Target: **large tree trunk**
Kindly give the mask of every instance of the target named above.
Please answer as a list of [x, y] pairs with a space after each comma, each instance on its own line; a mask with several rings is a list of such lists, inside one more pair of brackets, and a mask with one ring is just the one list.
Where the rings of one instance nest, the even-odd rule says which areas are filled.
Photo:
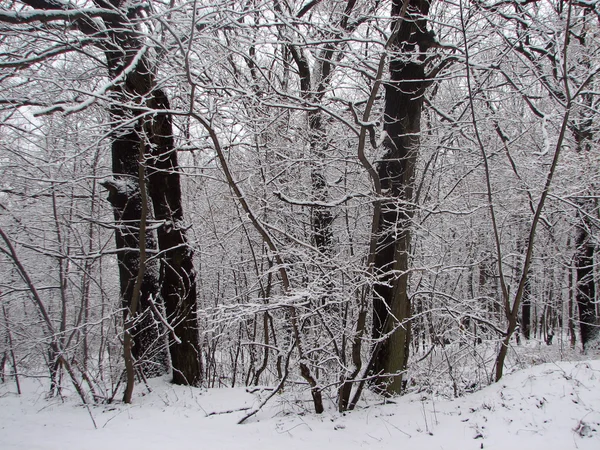
[[[327, 182], [323, 167], [326, 156], [329, 151], [326, 130], [324, 129], [322, 113], [319, 111], [312, 111], [308, 113], [311, 155], [311, 159], [314, 158], [311, 169], [311, 181], [314, 201], [324, 203], [329, 200], [329, 191]], [[330, 207], [326, 206], [314, 206], [312, 209], [312, 228], [314, 235], [314, 240], [315, 246], [325, 257], [330, 257], [333, 252], [333, 233], [332, 229], [333, 219], [333, 215]]]
[[[577, 219], [575, 242], [576, 249], [574, 260], [577, 278], [575, 296], [579, 311], [581, 340], [584, 351], [591, 347], [600, 346], [600, 330], [598, 316], [596, 308], [596, 282], [594, 276], [594, 259], [595, 247], [593, 233], [595, 227], [594, 220], [598, 213], [598, 207], [593, 184], [587, 188], [588, 196], [577, 199]], [[588, 92], [582, 95], [582, 103], [588, 107], [580, 111], [578, 119], [571, 122], [570, 127], [576, 143], [576, 153], [581, 154], [590, 154], [593, 150], [594, 135], [593, 120], [587, 110], [593, 106], [593, 98]], [[585, 40], [587, 34], [585, 29], [582, 35]]]
[[[123, 83], [114, 88], [113, 119], [116, 127], [127, 127], [126, 119], [135, 120], [136, 129], [119, 136], [119, 129], [114, 130], [116, 135], [113, 142], [113, 167], [115, 174], [137, 174], [138, 154], [141, 145], [147, 160], [148, 187], [155, 218], [163, 222], [158, 229], [158, 248], [160, 252], [160, 280], [156, 280], [156, 288], [160, 287], [160, 297], [164, 302], [170, 329], [171, 359], [174, 383], [197, 385], [201, 382], [200, 346], [197, 319], [196, 284], [193, 263], [193, 254], [188, 246], [183, 225], [183, 214], [181, 202], [181, 191], [176, 152], [174, 146], [173, 132], [168, 100], [164, 92], [157, 88], [152, 70], [149, 66], [133, 24], [122, 19], [105, 20], [113, 44], [106, 51], [108, 69], [112, 80], [122, 75], [125, 68], [129, 69]], [[158, 111], [152, 116], [141, 116], [141, 112], [124, 106], [125, 102]], [[131, 221], [139, 221], [141, 209], [135, 205], [135, 197], [131, 208]], [[128, 273], [135, 273], [132, 259], [123, 262]], [[144, 298], [149, 295], [142, 285], [140, 304], [143, 312]], [[113, 0], [114, 6], [121, 6], [121, 0]], [[149, 277], [156, 278], [148, 266]], [[104, 0], [96, 0], [101, 7]], [[121, 244], [117, 236], [117, 245]]]
[[[415, 166], [420, 144], [419, 134], [424, 91], [426, 86], [423, 59], [431, 39], [426, 30], [426, 18], [430, 5], [429, 0], [410, 0], [405, 19], [400, 26], [390, 66], [390, 82], [386, 84], [385, 99], [384, 131], [387, 135], [384, 144], [386, 152], [377, 166], [383, 195], [394, 199], [382, 202], [380, 218], [378, 228], [379, 236], [374, 265], [378, 283], [375, 288], [373, 311], [373, 339], [382, 341], [378, 346], [372, 367], [372, 373], [379, 376], [375, 382], [380, 392], [391, 395], [398, 394], [402, 391], [402, 373], [406, 368], [409, 354], [411, 305], [408, 293], [413, 191], [415, 182]], [[393, 0], [392, 15], [397, 17], [402, 9], [402, 0]]]
[[526, 282], [525, 291], [524, 289], [522, 304], [522, 314], [521, 319], [522, 333], [524, 338], [529, 340], [531, 337], [531, 306], [530, 285], [529, 278]]
[[[169, 322], [175, 332], [170, 334], [170, 348], [173, 371], [173, 383], [178, 384], [199, 385], [202, 380], [201, 354], [197, 316], [197, 294], [195, 272], [193, 262], [193, 253], [187, 242], [184, 225], [179, 167], [174, 144], [172, 122], [170, 115], [166, 113], [157, 113], [148, 123], [148, 131], [152, 146], [148, 163], [149, 188], [154, 208], [155, 218], [163, 223], [158, 229], [158, 240], [161, 253], [161, 292]], [[163, 91], [156, 89], [148, 105], [152, 109], [165, 111], [170, 108], [168, 100]]]
[[[148, 69], [143, 58], [138, 64], [124, 79], [124, 82], [115, 86], [111, 92], [112, 104], [110, 108], [112, 132], [111, 139], [112, 165], [114, 180], [105, 182], [104, 186], [109, 190], [109, 197], [118, 227], [115, 234], [116, 246], [119, 251], [118, 255], [121, 296], [126, 311], [131, 307], [135, 284], [140, 265], [140, 238], [139, 234], [142, 211], [142, 196], [140, 191], [139, 178], [140, 150], [144, 151], [147, 139], [142, 124], [142, 120], [136, 117], [136, 112], [125, 104], [130, 103], [141, 103], [139, 95], [147, 93], [150, 87]], [[142, 359], [149, 362], [141, 364], [142, 372], [148, 376], [166, 374], [168, 357], [164, 339], [164, 328], [154, 316], [151, 302], [160, 302], [159, 269], [157, 259], [150, 259], [146, 264], [142, 280], [136, 312], [135, 324], [129, 332], [133, 337], [132, 355], [140, 365]], [[141, 46], [131, 25], [120, 20], [105, 20], [112, 45], [108, 45], [105, 51], [109, 76], [113, 79], [120, 77], [124, 69], [130, 65], [137, 54]], [[148, 254], [157, 251], [156, 237], [149, 230], [145, 236], [145, 244]], [[152, 208], [147, 204], [147, 219], [152, 220]], [[120, 6], [119, 2], [113, 2], [115, 7]], [[99, 6], [103, 6], [102, 0], [98, 0]]]
[[594, 278], [594, 254], [595, 248], [591, 234], [591, 220], [586, 220], [589, 207], [586, 207], [586, 202], [580, 202], [579, 222], [577, 226], [575, 264], [577, 276], [577, 287], [575, 297], [578, 305], [580, 322], [580, 329], [582, 345], [584, 350], [596, 346], [600, 344], [600, 329], [596, 309], [596, 286]]
[[[120, 292], [124, 310], [125, 321], [133, 297], [134, 287], [138, 274], [140, 262], [140, 224], [142, 203], [137, 175], [137, 150], [140, 144], [137, 131], [133, 130], [124, 135], [113, 137], [112, 147], [114, 179], [103, 183], [109, 194], [108, 199], [112, 206], [116, 223], [115, 238], [118, 255], [118, 263], [120, 283]], [[132, 354], [144, 376], [157, 376], [166, 373], [168, 357], [163, 336], [164, 331], [153, 316], [150, 302], [155, 301], [159, 298], [158, 264], [156, 260], [150, 260], [146, 264], [141, 286], [135, 321], [130, 330], [133, 340]], [[147, 252], [157, 251], [156, 238], [149, 231], [145, 236]]]

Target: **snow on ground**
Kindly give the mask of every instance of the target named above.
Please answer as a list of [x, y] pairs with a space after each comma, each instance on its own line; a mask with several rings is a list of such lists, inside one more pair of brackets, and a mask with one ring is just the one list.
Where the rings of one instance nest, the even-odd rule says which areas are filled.
[[[76, 404], [76, 398], [46, 400], [44, 390], [31, 379], [24, 382], [24, 395], [17, 396], [11, 383], [0, 384], [0, 449], [114, 450], [123, 449], [208, 449], [281, 450], [304, 449], [314, 450], [393, 449], [545, 449], [600, 449], [600, 360], [589, 361], [548, 363], [508, 375], [500, 382], [473, 394], [454, 400], [436, 399], [427, 394], [410, 394], [385, 405], [376, 400], [363, 403], [357, 411], [344, 414], [337, 413], [332, 402], [328, 411], [320, 416], [310, 413], [307, 405], [287, 395], [273, 399], [262, 411], [243, 425], [235, 424], [246, 412], [239, 409], [255, 406], [266, 393], [248, 393], [243, 388], [206, 390], [173, 386], [162, 380], [153, 380], [151, 394], [138, 385], [134, 405], [100, 405], [87, 408]], [[99, 428], [94, 428], [90, 413]]]

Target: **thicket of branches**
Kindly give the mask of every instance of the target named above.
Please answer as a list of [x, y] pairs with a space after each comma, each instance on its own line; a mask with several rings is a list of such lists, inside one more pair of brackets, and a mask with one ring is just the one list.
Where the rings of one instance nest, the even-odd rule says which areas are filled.
[[252, 385], [310, 393], [315, 410], [320, 413], [331, 400], [341, 410], [353, 409], [366, 389], [390, 396], [411, 389], [431, 389], [458, 395], [501, 378], [506, 364], [514, 365], [514, 346], [532, 347], [534, 342], [589, 351], [598, 349], [599, 130], [600, 12], [595, 2], [394, 0], [218, 1], [21, 0], [3, 2], [0, 11], [0, 302], [0, 350], [2, 379], [48, 375], [52, 396], [73, 386], [83, 401], [111, 401], [124, 392], [129, 402], [135, 380], [170, 372], [175, 383], [216, 387]]

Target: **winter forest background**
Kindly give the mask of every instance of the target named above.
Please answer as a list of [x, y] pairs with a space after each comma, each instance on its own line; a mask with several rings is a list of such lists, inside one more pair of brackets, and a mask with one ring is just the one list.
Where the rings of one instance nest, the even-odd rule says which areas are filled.
[[172, 373], [173, 383], [209, 387], [268, 386], [271, 393], [310, 393], [308, 408], [319, 413], [331, 403], [340, 411], [353, 410], [366, 391], [390, 396], [417, 389], [458, 397], [502, 378], [504, 370], [546, 360], [542, 348], [551, 345], [567, 358], [598, 349], [598, 264], [600, 165], [600, 4], [593, 0], [458, 0], [308, 0], [242, 1], [3, 0], [0, 4], [0, 371], [5, 384], [27, 377], [45, 377], [51, 396], [73, 388], [83, 403], [131, 401], [133, 389], [143, 389], [147, 378]]

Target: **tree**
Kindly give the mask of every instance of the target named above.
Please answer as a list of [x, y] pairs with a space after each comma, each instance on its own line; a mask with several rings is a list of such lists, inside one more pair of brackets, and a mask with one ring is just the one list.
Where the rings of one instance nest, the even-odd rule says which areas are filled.
[[392, 25], [393, 40], [390, 79], [385, 85], [384, 138], [385, 153], [378, 164], [378, 174], [383, 195], [389, 199], [381, 202], [381, 211], [377, 227], [378, 238], [374, 266], [378, 280], [374, 290], [373, 317], [373, 339], [381, 342], [374, 358], [372, 373], [378, 376], [377, 385], [381, 391], [390, 394], [399, 394], [402, 390], [402, 374], [406, 370], [409, 352], [411, 307], [409, 292], [410, 247], [411, 243], [411, 223], [414, 207], [415, 168], [419, 150], [419, 140], [424, 94], [430, 79], [425, 71], [425, 55], [434, 43], [433, 37], [427, 29], [427, 17], [430, 6], [430, 0], [398, 1], [393, 2], [392, 15], [395, 19]]
[[[158, 246], [160, 253], [160, 290], [168, 320], [172, 324], [173, 332], [169, 334], [173, 381], [177, 384], [198, 385], [202, 378], [199, 342], [196, 313], [197, 307], [196, 284], [191, 251], [188, 247], [184, 229], [177, 156], [173, 143], [173, 130], [169, 111], [170, 105], [164, 92], [156, 86], [154, 73], [136, 30], [135, 18], [138, 5], [127, 6], [120, 2], [110, 5], [98, 0], [98, 7], [125, 8], [125, 19], [107, 21], [110, 44], [105, 51], [110, 78], [116, 80], [123, 79], [122, 83], [117, 84], [113, 93], [115, 102], [111, 109], [114, 118], [133, 122], [134, 129], [128, 132], [125, 139], [119, 137], [113, 141], [113, 161], [120, 161], [114, 166], [115, 174], [134, 175], [138, 165], [146, 162], [136, 160], [141, 150], [148, 159], [148, 187], [156, 220], [162, 222], [158, 228]], [[129, 102], [133, 102], [134, 108], [121, 106]], [[135, 201], [135, 197], [127, 199], [125, 203]], [[150, 296], [151, 292], [142, 290], [143, 294]], [[122, 122], [114, 120], [120, 129]], [[142, 311], [151, 311], [147, 306]], [[116, 129], [117, 135], [123, 131]]]
[[[575, 248], [574, 263], [577, 275], [576, 300], [579, 312], [581, 341], [584, 350], [598, 346], [600, 338], [600, 323], [596, 306], [597, 300], [597, 280], [594, 274], [594, 256], [597, 252], [597, 245], [594, 237], [597, 227], [599, 206], [597, 196], [597, 186], [593, 179], [575, 198], [577, 222], [575, 229]], [[593, 150], [594, 135], [598, 133], [597, 128], [594, 124], [594, 109], [597, 104], [597, 100], [591, 92], [584, 92], [581, 96], [580, 104], [574, 119], [571, 120], [569, 126], [575, 142], [575, 150], [584, 161], [588, 159]], [[584, 5], [580, 23], [576, 23], [574, 27], [581, 53], [580, 63], [588, 73], [591, 69], [591, 61], [595, 55], [591, 47], [595, 42], [590, 43], [591, 35], [596, 27], [590, 20], [593, 13], [589, 6]]]
[[[171, 335], [171, 356], [175, 383], [197, 385], [201, 380], [200, 350], [196, 314], [197, 304], [192, 253], [187, 247], [182, 221], [181, 194], [176, 152], [173, 147], [173, 134], [167, 97], [156, 85], [154, 71], [139, 32], [142, 4], [126, 5], [121, 2], [97, 2], [97, 8], [88, 11], [57, 2], [29, 0], [23, 2], [36, 10], [28, 15], [9, 14], [4, 20], [20, 23], [70, 20], [79, 32], [91, 37], [87, 42], [101, 48], [106, 58], [108, 84], [102, 89], [109, 92], [111, 120], [111, 143], [115, 180], [104, 183], [110, 193], [109, 198], [115, 209], [115, 218], [120, 224], [115, 233], [119, 257], [122, 298], [126, 305], [130, 304], [140, 264], [137, 248], [140, 244], [139, 230], [142, 209], [148, 207], [141, 203], [142, 193], [137, 181], [139, 164], [149, 164], [148, 188], [157, 220], [161, 221], [158, 227], [158, 245], [160, 265], [160, 280], [150, 259], [148, 270], [144, 271], [135, 335], [134, 356], [140, 357], [147, 352], [158, 353], [152, 365], [161, 365], [161, 350], [149, 350], [149, 346], [160, 342], [162, 323], [152, 318], [159, 311], [150, 306], [162, 296], [166, 313], [174, 331]], [[145, 238], [149, 252], [154, 248], [152, 231]], [[74, 106], [74, 110], [81, 110], [96, 99], [92, 98]], [[47, 111], [67, 111], [67, 107], [58, 104]], [[103, 20], [104, 26], [101, 30], [94, 18]], [[140, 148], [144, 156], [144, 160], [139, 160]]]

